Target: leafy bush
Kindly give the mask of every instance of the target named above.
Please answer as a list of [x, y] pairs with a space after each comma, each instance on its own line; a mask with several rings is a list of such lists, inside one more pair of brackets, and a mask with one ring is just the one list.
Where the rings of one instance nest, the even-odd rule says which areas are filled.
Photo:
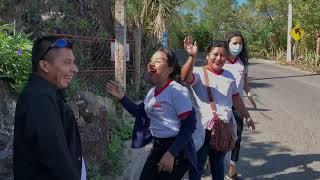
[[13, 24], [5, 24], [0, 26], [0, 55], [1, 59], [0, 64], [0, 76], [5, 78], [9, 81], [11, 86], [15, 92], [21, 91], [25, 84], [28, 78], [28, 76], [31, 70], [31, 56], [32, 42], [28, 39], [29, 35], [27, 35], [21, 32], [16, 32], [15, 28]]
[[109, 113], [108, 118], [111, 122], [112, 126], [111, 133], [111, 137], [108, 145], [107, 146], [106, 157], [108, 173], [109, 171], [111, 175], [113, 175], [121, 173], [121, 169], [123, 169], [124, 164], [122, 152], [123, 146], [123, 142], [130, 139], [133, 127], [127, 122], [130, 120], [126, 120], [122, 118], [121, 117], [121, 113], [118, 114], [114, 113]]

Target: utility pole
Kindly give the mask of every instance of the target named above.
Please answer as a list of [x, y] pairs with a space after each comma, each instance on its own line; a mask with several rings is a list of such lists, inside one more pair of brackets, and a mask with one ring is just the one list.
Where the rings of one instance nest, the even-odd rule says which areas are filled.
[[290, 32], [292, 28], [292, 2], [291, 0], [287, 0], [289, 1], [288, 4], [288, 26], [287, 41], [287, 62], [291, 63], [292, 61], [292, 49], [291, 51], [292, 47], [291, 38]]
[[115, 29], [115, 35], [116, 33], [115, 40], [115, 81], [120, 84], [125, 91], [126, 87], [126, 52], [125, 48], [126, 42], [126, 12], [127, 0], [116, 0], [115, 5], [115, 25], [114, 23]]

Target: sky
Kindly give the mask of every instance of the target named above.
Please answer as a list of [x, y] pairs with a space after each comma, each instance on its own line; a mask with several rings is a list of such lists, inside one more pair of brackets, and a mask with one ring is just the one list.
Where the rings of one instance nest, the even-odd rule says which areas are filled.
[[238, 5], [241, 5], [247, 1], [248, 0], [238, 0], [236, 1], [240, 4]]

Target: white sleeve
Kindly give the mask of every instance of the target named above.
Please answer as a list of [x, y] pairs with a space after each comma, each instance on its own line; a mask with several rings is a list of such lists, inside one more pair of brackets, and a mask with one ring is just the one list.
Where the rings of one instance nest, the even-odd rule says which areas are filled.
[[172, 94], [173, 96], [173, 106], [175, 109], [178, 116], [180, 116], [186, 113], [188, 113], [192, 111], [192, 105], [189, 92], [185, 87], [180, 88], [182, 89], [175, 89], [176, 91]]

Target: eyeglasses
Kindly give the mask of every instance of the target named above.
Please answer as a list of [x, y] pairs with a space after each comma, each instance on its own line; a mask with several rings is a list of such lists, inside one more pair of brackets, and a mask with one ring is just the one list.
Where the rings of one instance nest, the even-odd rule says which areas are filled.
[[44, 59], [44, 58], [49, 51], [54, 48], [61, 48], [70, 47], [70, 43], [66, 40], [61, 38], [56, 40], [55, 41], [55, 42], [51, 44], [48, 48], [43, 54], [40, 59], [40, 60], [43, 59]]

